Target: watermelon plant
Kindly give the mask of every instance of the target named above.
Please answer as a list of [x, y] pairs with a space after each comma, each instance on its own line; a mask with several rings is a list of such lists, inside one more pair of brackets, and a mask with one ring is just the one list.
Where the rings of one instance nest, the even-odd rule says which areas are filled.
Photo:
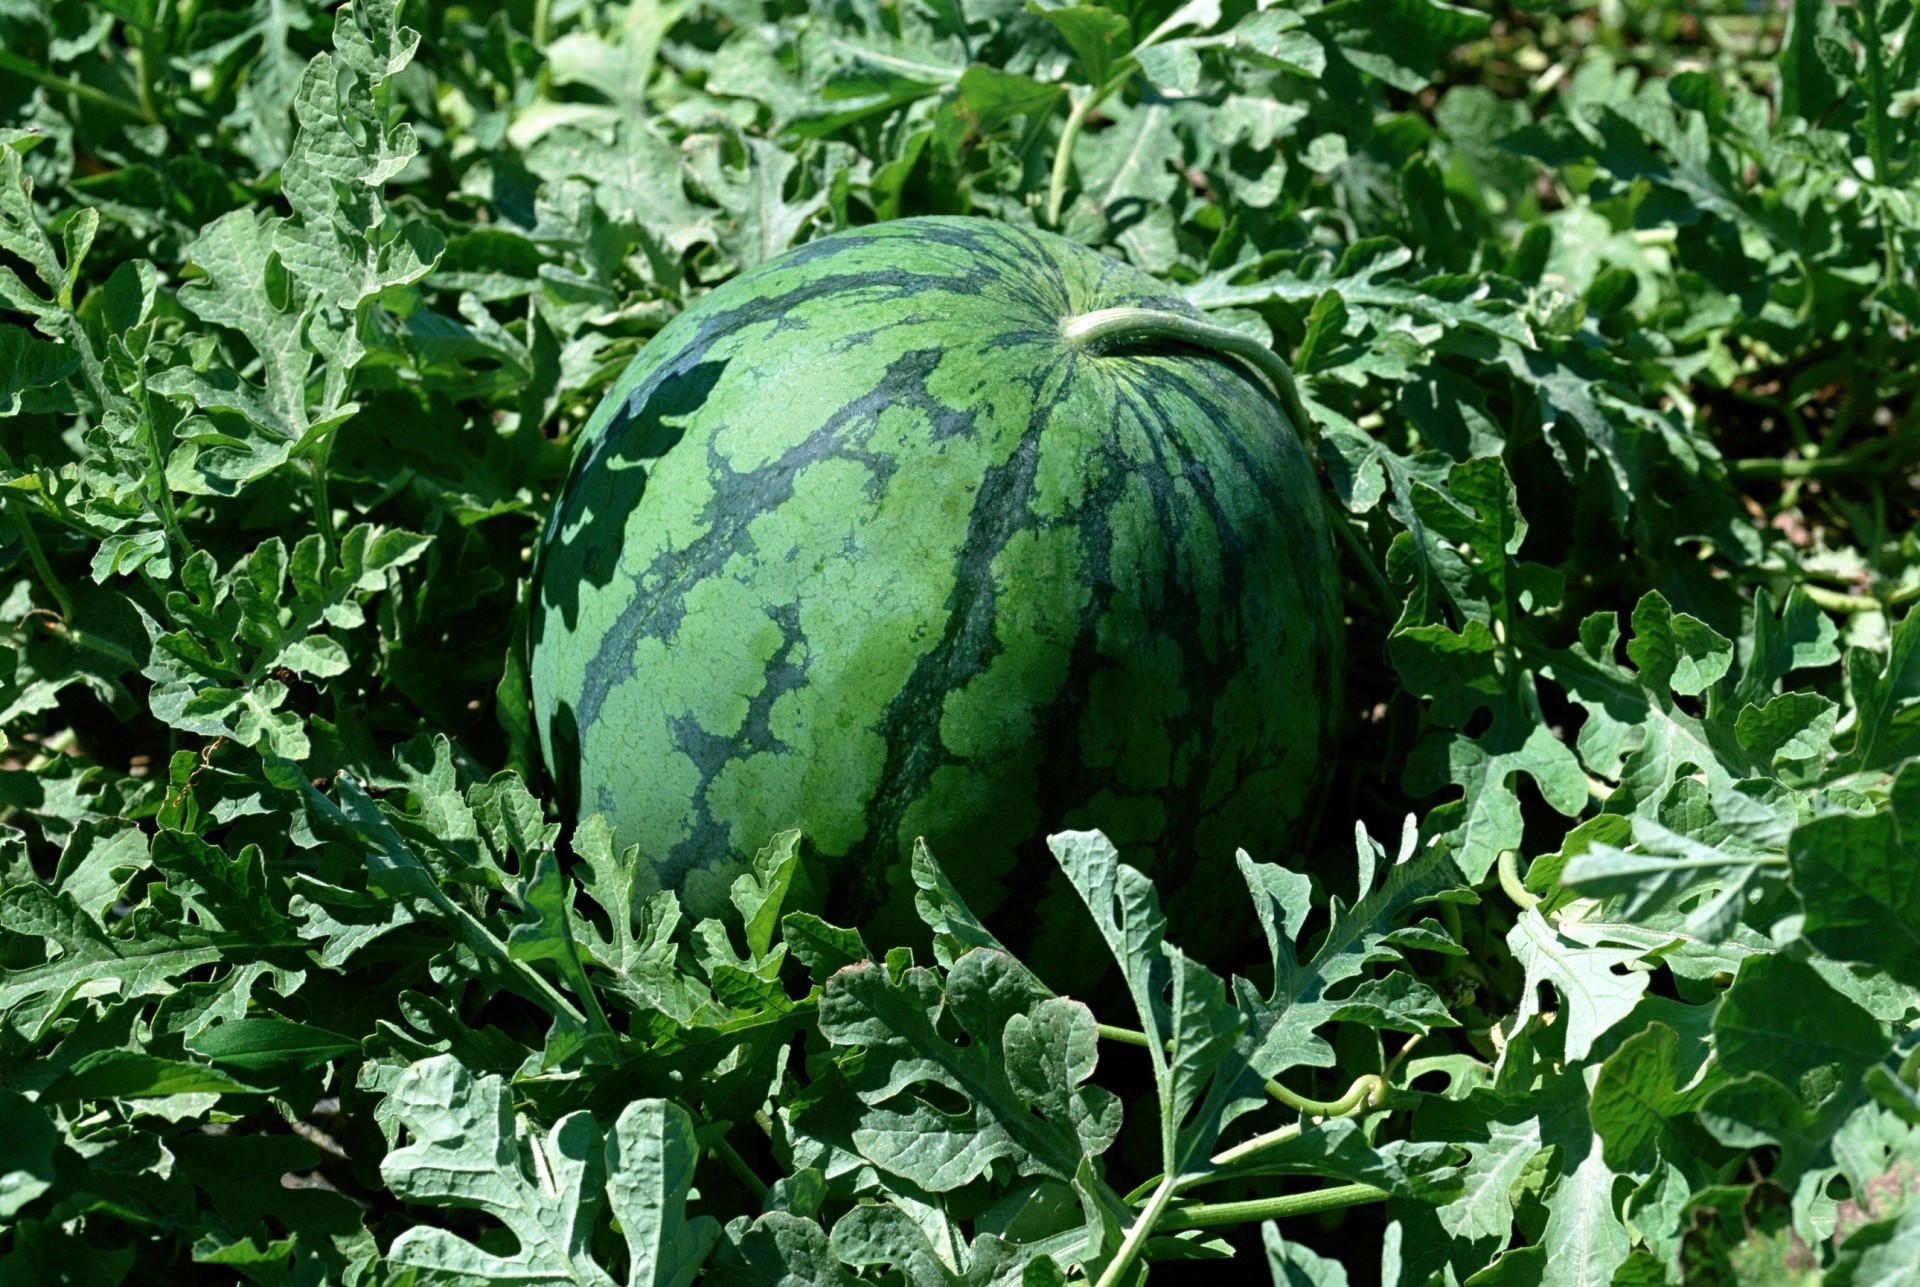
[[1123, 1285], [1214, 1277], [1297, 1287], [1902, 1287], [1920, 1278], [1920, 536], [1920, 338], [1920, 20], [1907, 0], [1392, 0], [795, 3], [791, 0], [5, 0], [0, 20], [0, 1287], [39, 1283]]
[[1238, 845], [1283, 852], [1314, 797], [1333, 719], [1340, 610], [1317, 484], [1293, 426], [1261, 374], [1226, 352], [1169, 336], [1171, 326], [1220, 331], [1154, 279], [1060, 237], [977, 219], [917, 218], [842, 232], [783, 255], [709, 293], [646, 345], [581, 432], [575, 469], [552, 508], [531, 588], [530, 684], [542, 748], [564, 808], [602, 816], [696, 912], [714, 915], [766, 836], [797, 827], [836, 879], [832, 907], [858, 917], [880, 904], [891, 877], [901, 925], [912, 925], [906, 858], [916, 837], [955, 857], [948, 870], [975, 909], [993, 912], [1015, 871], [1047, 872], [1046, 833], [1097, 826], [1149, 869], [1206, 871], [1217, 890]]

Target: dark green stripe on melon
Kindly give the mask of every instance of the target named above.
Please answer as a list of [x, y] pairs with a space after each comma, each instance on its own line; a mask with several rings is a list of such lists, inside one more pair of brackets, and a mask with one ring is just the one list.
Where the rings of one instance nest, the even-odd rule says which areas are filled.
[[1051, 867], [1038, 838], [1062, 827], [1101, 827], [1138, 862], [1167, 872], [1244, 847], [1271, 856], [1309, 805], [1331, 720], [1339, 617], [1330, 546], [1308, 461], [1268, 388], [1238, 360], [1175, 344], [1081, 351], [1062, 339], [1063, 320], [1098, 309], [1132, 305], [1198, 315], [1152, 279], [1064, 239], [979, 220], [917, 218], [841, 234], [801, 248], [717, 289], [648, 344], [593, 417], [539, 553], [530, 673], [543, 750], [570, 807], [600, 813], [702, 912], [715, 908], [744, 859], [780, 828], [801, 826], [855, 904], [872, 903], [918, 833], [984, 910], [1027, 863]]

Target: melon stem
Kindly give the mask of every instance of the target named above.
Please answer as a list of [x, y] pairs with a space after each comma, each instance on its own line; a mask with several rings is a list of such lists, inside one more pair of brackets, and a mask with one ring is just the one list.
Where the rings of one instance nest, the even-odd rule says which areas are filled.
[[[1184, 344], [1237, 357], [1255, 369], [1278, 399], [1311, 463], [1316, 459], [1315, 431], [1289, 364], [1274, 350], [1251, 335], [1201, 319], [1164, 310], [1138, 307], [1118, 307], [1097, 310], [1063, 319], [1061, 330], [1066, 341], [1076, 349], [1102, 350], [1117, 344], [1160, 341]], [[1326, 490], [1320, 490], [1320, 499], [1335, 533], [1359, 565], [1389, 622], [1399, 618], [1403, 604], [1349, 523], [1346, 515]]]
[[1228, 354], [1246, 361], [1267, 382], [1287, 414], [1310, 460], [1314, 457], [1314, 430], [1288, 363], [1271, 348], [1251, 335], [1204, 320], [1163, 310], [1137, 307], [1120, 307], [1097, 310], [1064, 319], [1061, 334], [1073, 347], [1085, 349], [1116, 342], [1170, 341]]

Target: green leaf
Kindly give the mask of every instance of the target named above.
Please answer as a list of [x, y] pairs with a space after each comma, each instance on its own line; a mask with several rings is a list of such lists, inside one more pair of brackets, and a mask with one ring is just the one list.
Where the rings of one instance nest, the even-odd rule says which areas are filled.
[[1061, 96], [1061, 87], [976, 62], [965, 69], [956, 85], [956, 104], [973, 129], [989, 134], [1024, 115], [1049, 112]]
[[697, 1156], [692, 1120], [680, 1106], [661, 1100], [640, 1100], [624, 1108], [606, 1141], [607, 1202], [626, 1243], [630, 1265], [628, 1283], [675, 1287], [692, 1281], [719, 1233], [712, 1216], [685, 1217], [685, 1205], [690, 1195]]
[[165, 877], [165, 892], [204, 929], [290, 941], [294, 937], [287, 919], [273, 903], [265, 856], [257, 846], [249, 845], [233, 856], [195, 836], [164, 829], [154, 836], [151, 848], [152, 866]]
[[[79, 998], [107, 995], [130, 999], [162, 994], [187, 974], [244, 956], [245, 939], [216, 942], [209, 934], [187, 926], [169, 925], [156, 916], [136, 912], [129, 935], [110, 937], [68, 897], [29, 883], [0, 892], [0, 928], [54, 945], [45, 963], [9, 969], [0, 978], [0, 1012], [15, 1031], [36, 1035]], [[282, 945], [278, 939], [254, 944], [257, 949]]]
[[[1093, 1023], [1084, 1006], [1036, 993], [1030, 975], [991, 949], [975, 949], [958, 958], [944, 988], [933, 971], [913, 966], [895, 977], [881, 965], [863, 962], [845, 967], [828, 979], [820, 996], [820, 1032], [835, 1046], [859, 1048], [863, 1056], [846, 1070], [848, 1084], [867, 1108], [851, 1133], [854, 1146], [872, 1163], [937, 1194], [972, 1183], [995, 1159], [1009, 1159], [1018, 1172], [1072, 1179], [1091, 1142], [1109, 1143], [1118, 1127], [1118, 1105], [1107, 1092], [1079, 1085], [1093, 1069], [1083, 1042]], [[950, 1015], [971, 1038], [959, 1045], [938, 1030], [942, 1014]], [[957, 1113], [947, 1103], [953, 1095], [965, 1103]]]
[[1764, 706], [1787, 674], [1797, 670], [1825, 667], [1841, 660], [1835, 626], [1797, 585], [1788, 595], [1776, 616], [1773, 596], [1763, 587], [1756, 591], [1753, 614], [1753, 640], [1735, 689], [1734, 701]]
[[1880, 1023], [1854, 1002], [1836, 992], [1809, 965], [1780, 956], [1755, 955], [1743, 964], [1712, 1025], [1720, 1063], [1734, 1076], [1759, 1072], [1788, 1087], [1799, 1087], [1806, 1076], [1836, 1069], [1841, 1082], [1856, 1078], [1888, 1053], [1891, 1043]]
[[40, 1103], [69, 1103], [93, 1099], [155, 1098], [172, 1095], [213, 1094], [249, 1091], [253, 1088], [216, 1069], [186, 1061], [172, 1060], [132, 1050], [103, 1050], [90, 1053], [59, 1073], [40, 1090]]
[[1086, 907], [1121, 971], [1145, 1034], [1160, 1105], [1160, 1148], [1164, 1173], [1176, 1177], [1206, 1171], [1215, 1142], [1228, 1124], [1260, 1102], [1243, 1037], [1247, 1019], [1228, 1003], [1223, 981], [1164, 940], [1166, 924], [1151, 883], [1135, 869], [1119, 863], [1117, 849], [1099, 832], [1068, 832], [1049, 837], [1049, 847]]
[[858, 1281], [841, 1264], [830, 1245], [825, 1231], [814, 1221], [781, 1209], [762, 1214], [749, 1224], [742, 1219], [727, 1225], [725, 1241], [716, 1255], [710, 1281], [741, 1287], [805, 1282], [810, 1287], [851, 1287]]
[[1083, 1085], [1092, 1077], [1097, 1061], [1097, 1024], [1085, 1004], [1058, 997], [1041, 1000], [1028, 1013], [1009, 1016], [1003, 1033], [1006, 1069], [1010, 1085], [1045, 1119], [1071, 1125], [1087, 1158], [1101, 1156], [1112, 1143], [1119, 1129], [1119, 1103], [1109, 1092]]
[[1648, 1171], [1667, 1121], [1685, 1108], [1675, 1086], [1678, 1038], [1672, 1029], [1654, 1022], [1621, 1044], [1602, 1064], [1591, 1097], [1589, 1109], [1595, 1133], [1603, 1142], [1603, 1157], [1612, 1169], [1623, 1173]]
[[1736, 720], [1736, 735], [1758, 763], [1770, 766], [1779, 760], [1798, 761], [1823, 759], [1827, 754], [1840, 713], [1838, 705], [1829, 699], [1814, 693], [1792, 692], [1773, 697], [1763, 706], [1747, 706], [1741, 710]]
[[1232, 49], [1237, 55], [1258, 65], [1271, 67], [1310, 79], [1318, 79], [1326, 69], [1327, 53], [1323, 42], [1307, 29], [1300, 14], [1290, 9], [1269, 9], [1250, 14], [1233, 26], [1227, 35]]
[[1920, 867], [1906, 837], [1920, 834], [1920, 764], [1908, 764], [1893, 782], [1891, 810], [1864, 816], [1838, 814], [1816, 819], [1795, 830], [1787, 847], [1795, 885], [1806, 911], [1804, 934], [1817, 948], [1840, 960], [1859, 961], [1907, 983], [1920, 986]]
[[1027, 7], [1047, 22], [1074, 53], [1086, 83], [1097, 88], [1107, 84], [1117, 63], [1132, 45], [1133, 33], [1127, 19], [1119, 13], [1088, 5], [1047, 5], [1033, 1]]
[[1469, 1114], [1460, 1114], [1465, 1120], [1449, 1120], [1457, 1115], [1443, 1111], [1431, 1115], [1427, 1129], [1438, 1129], [1468, 1152], [1458, 1194], [1436, 1212], [1440, 1226], [1451, 1237], [1470, 1243], [1509, 1238], [1513, 1222], [1513, 1194], [1527, 1167], [1542, 1147], [1541, 1122], [1529, 1105], [1507, 1107], [1489, 1094], [1468, 1102]]
[[202, 320], [225, 326], [244, 335], [260, 358], [264, 389], [258, 392], [230, 378], [224, 391], [196, 373], [177, 368], [153, 383], [158, 391], [174, 396], [192, 396], [201, 406], [237, 412], [278, 440], [282, 451], [305, 438], [309, 423], [304, 387], [314, 359], [303, 341], [314, 304], [299, 297], [289, 283], [274, 240], [281, 220], [236, 210], [205, 229], [186, 253], [203, 277], [179, 291], [180, 302]]
[[1884, 768], [1910, 755], [1917, 726], [1912, 712], [1920, 700], [1920, 611], [1909, 611], [1894, 629], [1884, 662], [1869, 648], [1853, 647], [1847, 652], [1847, 677], [1856, 710], [1857, 732], [1852, 758], [1861, 769]]
[[1860, 1287], [1869, 1283], [1886, 1284], [1890, 1287], [1912, 1287], [1920, 1279], [1920, 1214], [1910, 1205], [1897, 1217], [1877, 1221], [1850, 1233], [1822, 1282], [1837, 1287]]
[[1532, 332], [1512, 305], [1500, 297], [1495, 283], [1475, 283], [1467, 290], [1440, 289], [1451, 284], [1436, 278], [1407, 280], [1399, 271], [1413, 262], [1413, 253], [1390, 237], [1374, 237], [1354, 243], [1340, 256], [1315, 255], [1268, 280], [1244, 283], [1235, 280], [1245, 274], [1238, 268], [1211, 274], [1183, 290], [1189, 302], [1203, 309], [1246, 308], [1270, 301], [1309, 306], [1328, 290], [1336, 291], [1352, 311], [1370, 316], [1374, 310], [1405, 313], [1445, 328], [1464, 328], [1532, 347]]
[[1669, 688], [1682, 696], [1697, 696], [1728, 673], [1732, 659], [1732, 645], [1703, 622], [1686, 614], [1673, 614], [1666, 600], [1656, 592], [1645, 596], [1635, 608], [1632, 621], [1634, 637], [1627, 647], [1628, 656], [1640, 671], [1644, 681], [1656, 692]]
[[718, 242], [741, 269], [755, 267], [800, 241], [827, 202], [824, 192], [789, 200], [786, 193], [798, 164], [792, 155], [766, 140], [742, 134], [701, 135], [689, 141], [687, 171], [692, 181], [718, 205], [726, 217], [718, 232]]
[[1304, 1246], [1284, 1240], [1276, 1223], [1269, 1221], [1261, 1225], [1262, 1241], [1274, 1287], [1348, 1287], [1349, 1280], [1346, 1270], [1340, 1262], [1323, 1256]]
[[[1852, 71], [1852, 54], [1845, 46], [1838, 14], [1829, 6], [1820, 4], [1815, 0], [1797, 0], [1791, 7], [1787, 31], [1783, 41], [1779, 66], [1782, 113], [1812, 121], [1822, 119], [1849, 88], [1840, 77]], [[1836, 66], [1845, 69], [1837, 76]]]
[[41, 1108], [14, 1091], [0, 1092], [0, 1121], [5, 1127], [0, 1132], [0, 1152], [0, 1217], [12, 1221], [19, 1211], [52, 1188], [55, 1180], [54, 1158], [61, 1141], [59, 1132]]
[[1542, 1283], [1547, 1287], [1607, 1287], [1631, 1252], [1631, 1236], [1619, 1220], [1613, 1197], [1615, 1178], [1598, 1147], [1591, 1147], [1579, 1164], [1563, 1175], [1548, 1202], [1549, 1214], [1541, 1244], [1559, 1252], [1549, 1257]]
[[540, 854], [531, 876], [520, 881], [516, 896], [527, 917], [508, 934], [507, 953], [516, 961], [549, 963], [567, 986], [599, 1032], [610, 1036], [612, 1032], [589, 980], [581, 952], [572, 931], [571, 888], [559, 869], [557, 858], [550, 853]]
[[[953, 1287], [975, 1284], [1025, 1283], [1030, 1274], [1045, 1283], [1065, 1280], [1038, 1246], [1019, 1247], [992, 1233], [979, 1235], [970, 1245], [956, 1245], [959, 1234], [949, 1221], [936, 1216], [930, 1231], [899, 1206], [860, 1204], [836, 1222], [831, 1237], [832, 1254], [852, 1266], [892, 1265], [905, 1274], [907, 1281]], [[949, 1266], [958, 1261], [960, 1273]]]
[[1697, 905], [1688, 917], [1687, 925], [1698, 933], [1724, 937], [1723, 916], [1734, 910], [1729, 904], [1744, 896], [1762, 873], [1778, 872], [1783, 860], [1776, 854], [1758, 854], [1704, 844], [1645, 819], [1635, 819], [1632, 829], [1638, 843], [1632, 852], [1598, 841], [1567, 860], [1559, 881], [1565, 887], [1593, 897], [1622, 898], [1620, 915], [1636, 922], [1681, 905], [1705, 890], [1715, 896]]
[[[941, 966], [950, 970], [961, 956], [973, 948], [987, 948], [1013, 959], [1010, 952], [973, 913], [938, 863], [922, 838], [916, 837], [911, 853], [910, 872], [918, 891], [914, 896], [917, 914], [933, 933], [934, 958]], [[1032, 985], [1036, 992], [1045, 991], [1044, 986], [1035, 978]]]
[[[56, 294], [70, 281], [67, 268], [61, 262], [57, 251], [42, 229], [33, 204], [32, 183], [25, 174], [20, 154], [11, 148], [0, 146], [0, 248], [26, 262], [49, 293]], [[11, 292], [0, 286], [0, 295], [16, 306], [31, 312], [36, 310], [32, 296], [26, 294], [10, 270], [0, 280], [14, 284]]]
[[337, 1032], [268, 1015], [255, 1015], [213, 1024], [188, 1040], [188, 1049], [216, 1064], [248, 1071], [265, 1070], [290, 1065], [299, 1068], [311, 1068], [340, 1057], [358, 1055], [361, 1043]]
[[21, 410], [23, 393], [32, 390], [55, 387], [79, 366], [79, 358], [71, 348], [35, 339], [25, 330], [10, 326], [0, 327], [0, 415], [13, 416]]
[[1306, 960], [1302, 960], [1311, 881], [1305, 876], [1271, 864], [1257, 864], [1243, 853], [1236, 856], [1267, 940], [1275, 983], [1264, 998], [1244, 979], [1233, 982], [1237, 1004], [1249, 1017], [1256, 1048], [1250, 1062], [1262, 1078], [1274, 1078], [1293, 1067], [1333, 1067], [1336, 1054], [1317, 1029], [1343, 1016], [1362, 1023], [1417, 1031], [1452, 1023], [1430, 991], [1406, 974], [1396, 973], [1349, 988], [1348, 981], [1366, 976], [1370, 965], [1399, 959], [1395, 922], [1406, 910], [1462, 883], [1460, 872], [1445, 852], [1414, 856], [1412, 832], [1376, 889], [1373, 866], [1379, 851], [1371, 838], [1356, 830], [1356, 843], [1361, 859], [1359, 898], [1350, 908], [1335, 900], [1331, 927]]
[[551, 1014], [564, 1027], [584, 1025], [586, 1017], [545, 979], [518, 960], [491, 927], [442, 889], [435, 875], [353, 779], [343, 775], [335, 781], [344, 809], [316, 791], [309, 791], [308, 803], [318, 819], [347, 837], [361, 850], [370, 888], [394, 900], [407, 900], [416, 914], [437, 923], [469, 952], [489, 977], [524, 996]]
[[871, 955], [858, 931], [837, 927], [810, 913], [798, 912], [786, 915], [781, 921], [781, 938], [791, 955], [806, 965], [817, 983], [823, 984], [831, 974], [850, 965], [871, 960]]
[[57, 889], [74, 900], [103, 929], [109, 929], [109, 910], [139, 873], [150, 869], [148, 838], [139, 828], [116, 822], [100, 823], [87, 822], [77, 826], [62, 852], [54, 883]]
[[1430, 81], [1446, 51], [1486, 33], [1489, 19], [1480, 14], [1435, 0], [1391, 0], [1387, 3], [1369, 3], [1365, 0], [1345, 0], [1325, 7], [1317, 21], [1331, 33], [1332, 42], [1355, 67], [1402, 91], [1416, 92]]
[[690, 1284], [720, 1231], [709, 1215], [688, 1219], [685, 1210], [698, 1154], [692, 1121], [683, 1109], [667, 1101], [643, 1099], [630, 1103], [604, 1135], [590, 1113], [577, 1112], [561, 1118], [546, 1135], [519, 1132], [502, 1078], [474, 1077], [450, 1057], [442, 1056], [409, 1066], [389, 1092], [390, 1112], [412, 1142], [385, 1155], [381, 1178], [406, 1201], [478, 1211], [505, 1226], [519, 1244], [512, 1254], [496, 1254], [440, 1228], [416, 1226], [401, 1234], [388, 1254], [394, 1263], [436, 1274], [466, 1275], [497, 1283], [612, 1284], [616, 1281], [593, 1256], [595, 1224], [603, 1210], [617, 1219], [631, 1259], [626, 1284]]
[[1584, 1060], [1596, 1041], [1613, 1025], [1632, 1011], [1649, 984], [1648, 973], [1624, 968], [1642, 959], [1644, 948], [1608, 945], [1608, 931], [1571, 921], [1551, 922], [1534, 909], [1523, 911], [1507, 936], [1507, 946], [1526, 973], [1526, 985], [1513, 1020], [1517, 1028], [1540, 1012], [1539, 986], [1550, 983], [1560, 1004], [1555, 1023], [1563, 1028], [1565, 1053], [1570, 1060]]
[[780, 918], [781, 907], [793, 884], [800, 867], [799, 849], [800, 833], [795, 829], [778, 834], [755, 857], [752, 871], [736, 879], [731, 890], [731, 899], [745, 920], [748, 952], [755, 960], [769, 953]]
[[1308, 314], [1306, 331], [1295, 357], [1295, 372], [1304, 375], [1313, 373], [1317, 366], [1339, 365], [1335, 359], [1321, 360], [1323, 351], [1330, 351], [1339, 343], [1346, 329], [1350, 315], [1343, 298], [1338, 292], [1328, 291], [1315, 301]]
[[677, 899], [669, 892], [659, 891], [652, 868], [640, 859], [637, 847], [617, 848], [613, 832], [603, 816], [596, 813], [583, 820], [573, 835], [573, 848], [582, 860], [581, 883], [604, 913], [611, 932], [603, 934], [597, 925], [575, 910], [572, 934], [584, 949], [599, 984], [633, 1008], [659, 1012], [681, 1022], [691, 1019], [704, 998], [678, 966], [674, 933], [681, 919]]
[[[1651, 814], [1676, 780], [1691, 770], [1701, 773], [1710, 792], [1717, 795], [1730, 791], [1745, 757], [1725, 719], [1702, 719], [1675, 702], [1670, 678], [1680, 672], [1680, 648], [1671, 630], [1672, 615], [1664, 600], [1649, 594], [1634, 612], [1635, 630], [1646, 629], [1649, 638], [1638, 651], [1652, 669], [1634, 675], [1611, 660], [1619, 637], [1616, 621], [1597, 614], [1581, 623], [1579, 645], [1555, 656], [1546, 672], [1589, 711], [1576, 742], [1581, 760], [1596, 774], [1619, 780], [1620, 786], [1607, 801], [1608, 812]], [[1703, 634], [1694, 640], [1701, 653], [1685, 673], [1699, 678], [1718, 667], [1719, 646]]]
[[[1479, 706], [1491, 711], [1492, 723], [1475, 737], [1434, 729], [1407, 765], [1409, 789], [1423, 794], [1449, 783], [1464, 791], [1464, 809], [1456, 829], [1457, 862], [1471, 881], [1482, 878], [1504, 850], [1517, 847], [1521, 838], [1520, 802], [1512, 779], [1525, 771], [1554, 810], [1571, 818], [1587, 804], [1588, 786], [1575, 755], [1552, 732], [1541, 713], [1537, 686], [1501, 639], [1520, 633], [1521, 592], [1540, 581], [1539, 570], [1514, 558], [1528, 534], [1510, 479], [1499, 459], [1481, 457], [1449, 468], [1444, 490], [1416, 477], [1396, 484], [1418, 539], [1402, 538], [1389, 556], [1390, 571], [1405, 569], [1409, 555], [1421, 564], [1412, 575], [1429, 583], [1411, 597], [1389, 641], [1389, 653], [1411, 692], [1434, 699], [1432, 718], [1441, 726], [1464, 727]], [[1443, 619], [1449, 614], [1434, 592], [1445, 595], [1458, 628]]]

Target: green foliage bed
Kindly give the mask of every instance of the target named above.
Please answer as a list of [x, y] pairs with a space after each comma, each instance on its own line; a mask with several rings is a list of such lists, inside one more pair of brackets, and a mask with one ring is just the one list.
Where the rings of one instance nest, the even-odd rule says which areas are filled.
[[[1920, 355], [1920, 32], [1909, 0], [1686, 5], [1644, 0], [1450, 7], [1429, 0], [1024, 6], [1011, 0], [307, 5], [293, 0], [0, 0], [0, 996], [0, 1283], [1017, 1283], [1252, 1280], [1289, 1284], [1880, 1284], [1920, 1282], [1920, 557], [1913, 398]], [[1178, 862], [1140, 875], [1094, 833], [1057, 836], [1053, 856], [1088, 908], [1045, 951], [1112, 962], [1083, 997], [1058, 996], [953, 892], [966, 852], [915, 853], [921, 944], [868, 940], [811, 900], [805, 839], [770, 835], [721, 919], [691, 923], [595, 820], [562, 819], [534, 754], [521, 638], [530, 552], [586, 415], [646, 340], [706, 289], [829, 230], [914, 214], [968, 214], [1057, 230], [1136, 266], [1294, 364], [1339, 510], [1348, 625], [1339, 766], [1304, 841], [1237, 861], [1257, 941], [1202, 960], [1164, 942], [1154, 884], [1177, 890]]]

